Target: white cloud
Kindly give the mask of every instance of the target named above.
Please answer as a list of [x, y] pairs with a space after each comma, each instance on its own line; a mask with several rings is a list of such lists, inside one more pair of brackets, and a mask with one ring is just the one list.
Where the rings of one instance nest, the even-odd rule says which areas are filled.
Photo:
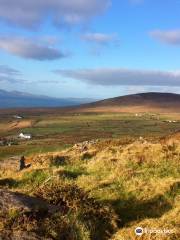
[[155, 39], [159, 40], [159, 41], [167, 44], [176, 45], [180, 45], [180, 30], [173, 30], [165, 31], [159, 30], [155, 30], [150, 32], [150, 36], [154, 38]]
[[116, 33], [108, 34], [97, 32], [90, 32], [88, 33], [82, 34], [81, 37], [82, 40], [90, 44], [90, 54], [97, 56], [101, 55], [103, 51], [104, 51], [106, 47], [119, 47], [119, 41], [118, 36]]
[[90, 69], [68, 70], [56, 70], [55, 73], [60, 75], [66, 78], [69, 78], [79, 80], [86, 82], [90, 84], [104, 86], [116, 86], [120, 85], [129, 86], [170, 86], [180, 86], [180, 72], [166, 71], [144, 70], [125, 69], [119, 68], [100, 68], [96, 69]]
[[0, 0], [0, 20], [23, 27], [27, 28], [31, 28], [38, 27], [43, 21], [45, 17], [52, 17], [52, 21], [56, 24], [61, 25], [69, 25], [80, 24], [90, 20], [95, 16], [103, 13], [111, 3], [111, 0], [51, 0]]
[[82, 40], [89, 42], [100, 44], [107, 44], [113, 42], [117, 40], [117, 38], [116, 34], [112, 34], [96, 33], [85, 33], [87, 34], [83, 34], [81, 37]]
[[38, 60], [42, 61], [45, 60], [51, 60], [60, 59], [68, 56], [68, 54], [64, 53], [58, 49], [55, 48], [51, 46], [49, 46], [44, 43], [38, 43], [34, 40], [25, 38], [17, 37], [0, 37], [0, 49], [5, 51], [11, 54], [24, 58]]

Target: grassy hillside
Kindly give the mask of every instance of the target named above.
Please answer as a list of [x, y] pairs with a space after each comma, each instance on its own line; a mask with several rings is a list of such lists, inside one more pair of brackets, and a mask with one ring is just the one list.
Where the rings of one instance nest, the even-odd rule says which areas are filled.
[[129, 139], [103, 140], [94, 140], [81, 143], [67, 149], [47, 154], [35, 154], [27, 158], [27, 164], [30, 163], [31, 167], [20, 172], [10, 168], [11, 163], [7, 161], [4, 170], [1, 167], [0, 174], [0, 184], [1, 188], [20, 192], [30, 196], [35, 196], [59, 208], [57, 212], [52, 214], [45, 213], [38, 215], [33, 212], [21, 214], [17, 209], [6, 209], [6, 215], [0, 214], [0, 232], [2, 236], [18, 236], [19, 232], [27, 233], [31, 236], [36, 236], [36, 239], [70, 239], [85, 240], [106, 239], [113, 240], [126, 239], [130, 240], [139, 239], [135, 234], [134, 231], [137, 226], [146, 228], [169, 229], [174, 233], [165, 235], [159, 234], [144, 234], [140, 239], [147, 240], [151, 239], [164, 240], [178, 240], [180, 236], [178, 231], [180, 222], [179, 214], [180, 210], [179, 192], [180, 188], [180, 170], [179, 166], [180, 152], [180, 140], [178, 135], [172, 136], [161, 141], [147, 141], [142, 138], [138, 140]]
[[85, 112], [125, 112], [130, 113], [143, 112], [166, 113], [179, 113], [180, 107], [180, 94], [164, 93], [153, 92], [149, 92], [147, 93], [143, 93], [124, 96], [117, 97], [103, 100], [88, 104], [83, 105], [78, 108], [78, 111]]

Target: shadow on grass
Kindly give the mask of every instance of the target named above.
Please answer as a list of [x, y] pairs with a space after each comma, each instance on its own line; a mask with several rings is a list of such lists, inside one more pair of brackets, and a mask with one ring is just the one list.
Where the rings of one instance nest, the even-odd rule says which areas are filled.
[[69, 157], [65, 156], [54, 156], [56, 157], [52, 157], [51, 161], [50, 166], [54, 166], [57, 167], [65, 165], [66, 163], [69, 159]]
[[147, 201], [140, 201], [135, 198], [133, 198], [126, 200], [119, 200], [108, 202], [111, 204], [121, 220], [120, 226], [124, 226], [126, 224], [132, 221], [141, 220], [147, 218], [154, 218], [161, 217], [163, 214], [172, 209], [172, 206], [163, 196], [159, 195]]
[[6, 178], [4, 179], [0, 179], [0, 187], [9, 187], [9, 188], [13, 187], [17, 187], [18, 185], [18, 181], [15, 180], [11, 178]]
[[23, 176], [21, 180], [16, 180], [12, 178], [8, 178], [0, 179], [0, 187], [4, 187], [13, 188], [29, 186], [38, 186], [42, 183], [48, 178], [48, 174], [40, 169], [37, 169], [30, 172], [24, 172]]
[[146, 219], [147, 218], [158, 218], [173, 208], [173, 201], [174, 197], [178, 194], [178, 192], [180, 189], [180, 182], [176, 182], [170, 187], [169, 191], [168, 191], [161, 195], [161, 194], [157, 195], [151, 199], [147, 200], [139, 200], [135, 197], [132, 196], [128, 199], [121, 199], [104, 201], [105, 204], [110, 204], [113, 208], [118, 216], [120, 220], [119, 227], [122, 227], [127, 224], [133, 221]]
[[59, 175], [63, 178], [72, 179], [73, 180], [74, 178], [74, 180], [83, 175], [87, 175], [87, 173], [83, 171], [79, 170], [62, 170], [64, 171], [60, 171]]

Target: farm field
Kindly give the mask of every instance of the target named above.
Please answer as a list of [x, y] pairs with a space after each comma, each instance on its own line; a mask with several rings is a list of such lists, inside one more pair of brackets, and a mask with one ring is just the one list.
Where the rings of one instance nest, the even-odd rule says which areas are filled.
[[[176, 114], [171, 114], [171, 116], [167, 116], [166, 114], [160, 115], [143, 114], [139, 116], [132, 114], [123, 113], [119, 114], [118, 113], [110, 114], [106, 113], [102, 114], [80, 114], [43, 115], [37, 116], [26, 115], [23, 120], [14, 120], [12, 116], [4, 117], [2, 114], [0, 121], [0, 137], [17, 138], [21, 132], [33, 135], [31, 141], [24, 141], [18, 140], [18, 145], [6, 146], [0, 148], [0, 159], [14, 155], [29, 155], [35, 153], [54, 151], [74, 144], [78, 142], [95, 139], [106, 139], [111, 138], [115, 139], [127, 137], [134, 138], [142, 137], [159, 139], [164, 136], [175, 132], [180, 129], [180, 115]], [[175, 124], [167, 120], [176, 120]]]

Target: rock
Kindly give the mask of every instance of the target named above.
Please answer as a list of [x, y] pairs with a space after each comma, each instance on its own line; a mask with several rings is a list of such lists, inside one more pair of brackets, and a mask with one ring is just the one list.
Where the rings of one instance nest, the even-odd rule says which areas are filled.
[[89, 151], [87, 150], [99, 142], [99, 140], [97, 139], [95, 140], [85, 141], [81, 143], [75, 144], [72, 149], [77, 150], [81, 152]]
[[36, 233], [21, 231], [13, 231], [15, 232], [9, 231], [4, 231], [0, 236], [0, 240], [2, 239], [3, 240], [51, 240], [53, 239], [49, 239], [42, 237], [38, 236]]
[[55, 206], [47, 203], [41, 199], [34, 197], [28, 196], [24, 194], [21, 193], [8, 191], [9, 190], [0, 189], [0, 211], [4, 212], [8, 212], [10, 209], [14, 209], [18, 211], [18, 210], [22, 213], [29, 213], [33, 212], [46, 213], [52, 213], [57, 211], [59, 209]]
[[[0, 189], [0, 240], [52, 240], [52, 238], [47, 238], [41, 231], [41, 227], [44, 223], [46, 218], [51, 218], [54, 214], [60, 210], [60, 208], [54, 205], [49, 204], [40, 198], [28, 196], [24, 194]], [[28, 226], [32, 226], [29, 231]], [[10, 215], [14, 213], [16, 215]]]

